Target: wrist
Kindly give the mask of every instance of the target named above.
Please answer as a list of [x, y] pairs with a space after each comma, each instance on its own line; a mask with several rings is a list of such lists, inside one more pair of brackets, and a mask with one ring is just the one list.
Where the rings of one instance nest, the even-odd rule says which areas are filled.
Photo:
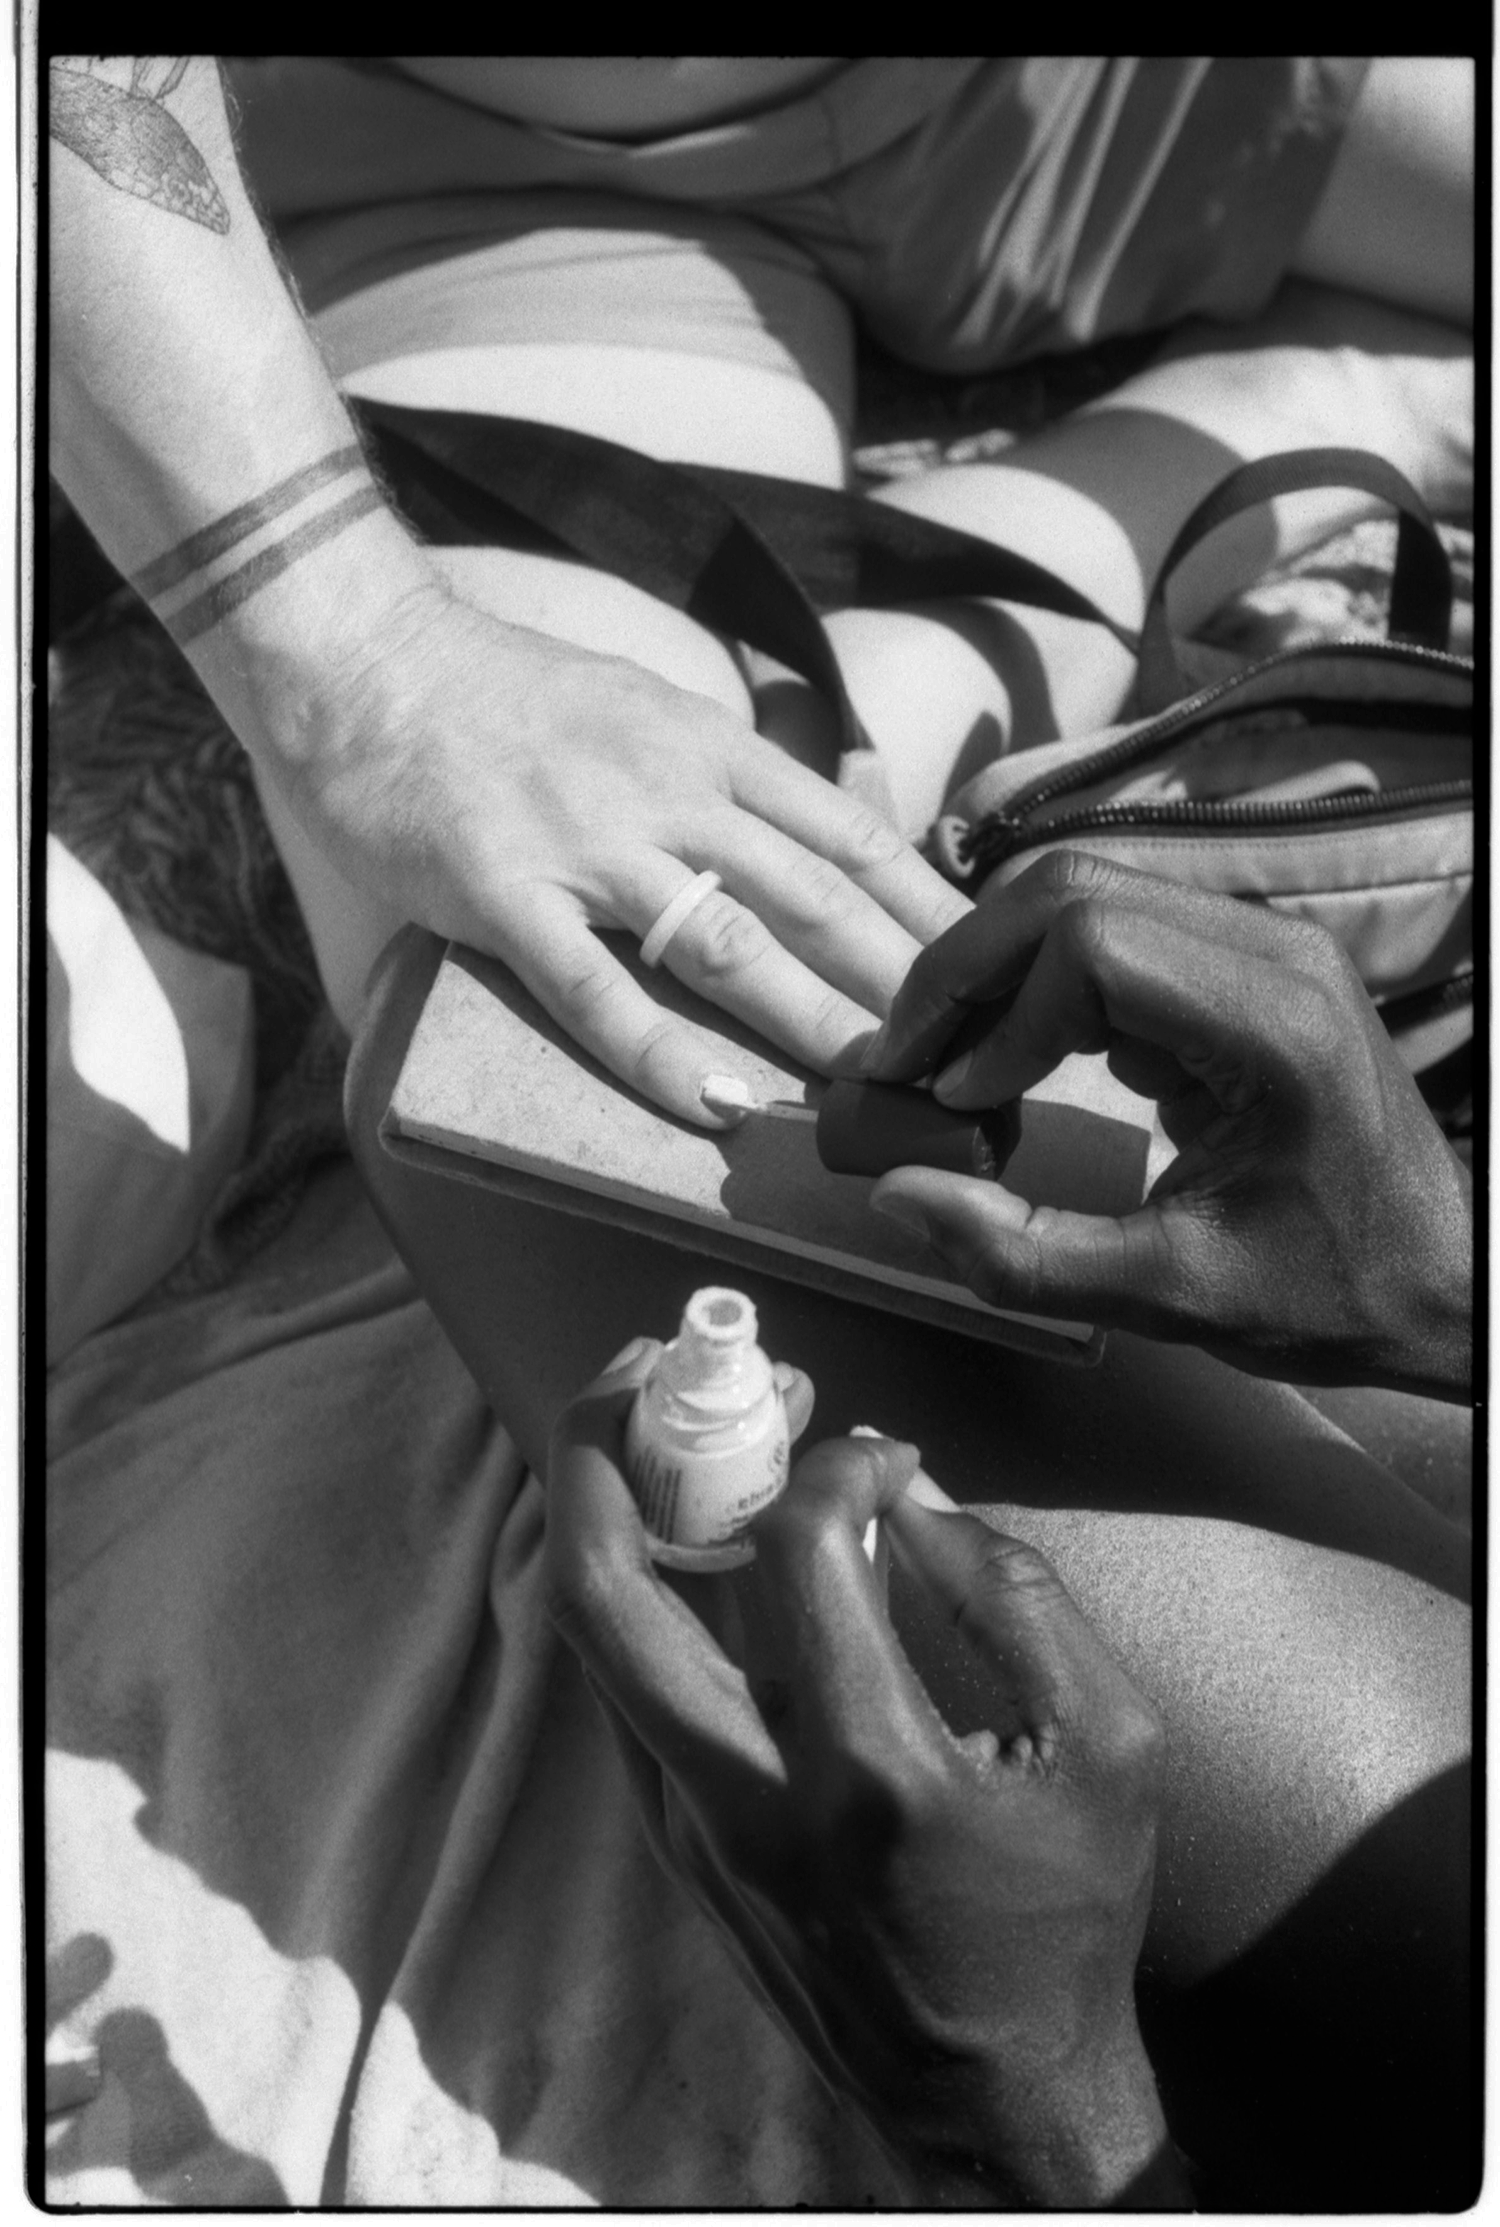
[[308, 553], [184, 648], [249, 753], [277, 764], [294, 786], [346, 751], [361, 722], [360, 706], [365, 677], [426, 622], [447, 592], [430, 559], [383, 503], [359, 517], [335, 539]]
[[1075, 2071], [1020, 2086], [1007, 2079], [1002, 2101], [973, 2113], [957, 2113], [941, 2136], [910, 2144], [901, 2154], [917, 2202], [945, 2207], [1080, 2209], [1107, 2208], [1189, 2209], [1192, 2200], [1186, 2173], [1168, 2134], [1149, 2060], [1133, 2023], [1130, 2035], [1082, 2075]]

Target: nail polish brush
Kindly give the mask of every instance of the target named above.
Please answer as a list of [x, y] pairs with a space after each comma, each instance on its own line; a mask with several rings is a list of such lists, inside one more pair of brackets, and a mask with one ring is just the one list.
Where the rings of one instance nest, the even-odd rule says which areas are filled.
[[815, 1101], [762, 1100], [738, 1077], [714, 1075], [705, 1080], [700, 1096], [710, 1110], [747, 1119], [764, 1119], [815, 1124], [816, 1147], [823, 1166], [831, 1173], [878, 1177], [899, 1166], [922, 1165], [994, 1180], [999, 1176], [1020, 1138], [1020, 1117], [1017, 1105], [961, 1113], [943, 1106], [928, 1092], [903, 1085], [837, 1080], [827, 1085]]

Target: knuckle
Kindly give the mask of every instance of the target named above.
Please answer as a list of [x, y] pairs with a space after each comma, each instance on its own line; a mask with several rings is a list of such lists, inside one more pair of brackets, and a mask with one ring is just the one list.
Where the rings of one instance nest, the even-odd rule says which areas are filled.
[[985, 1591], [1002, 1592], [1012, 1598], [1019, 1594], [1039, 1598], [1051, 1598], [1063, 1593], [1061, 1582], [1048, 1558], [1029, 1544], [1004, 1534], [994, 1533], [980, 1556], [977, 1572], [978, 1583]]
[[668, 1082], [675, 1070], [673, 1048], [678, 1038], [678, 1030], [671, 1020], [663, 1018], [650, 1024], [633, 1042], [629, 1059], [624, 1063], [627, 1079], [649, 1094], [649, 1086], [653, 1081]]
[[1050, 851], [1032, 870], [1041, 892], [1060, 906], [1068, 906], [1075, 902], [1104, 892], [1114, 885], [1115, 869], [1095, 855], [1066, 848]]
[[842, 1523], [842, 1500], [838, 1471], [828, 1462], [820, 1459], [826, 1449], [818, 1448], [799, 1463], [793, 1487], [782, 1494], [756, 1522], [757, 1537], [785, 1559], [809, 1562], [825, 1550]]
[[1003, 1252], [988, 1246], [977, 1254], [967, 1272], [967, 1280], [975, 1295], [988, 1305], [998, 1308], [1017, 1306], [1026, 1311], [1032, 1295], [1029, 1280], [1009, 1250]]
[[1342, 977], [1346, 963], [1344, 951], [1334, 936], [1319, 922], [1299, 913], [1276, 913], [1289, 961], [1317, 978]]
[[1343, 1001], [1332, 983], [1319, 977], [1300, 973], [1287, 979], [1278, 1025], [1295, 1048], [1298, 1068], [1305, 1069], [1319, 1067], [1337, 1058], [1342, 1036]]
[[1127, 1681], [1110, 1721], [1101, 1759], [1124, 1797], [1153, 1803], [1159, 1795], [1166, 1769], [1168, 1738], [1165, 1722], [1159, 1711]]
[[813, 929], [822, 927], [848, 908], [851, 893], [848, 876], [839, 865], [825, 858], [811, 856], [799, 871], [793, 902], [795, 918], [800, 926]]
[[568, 1013], [584, 1025], [595, 1022], [618, 994], [620, 977], [608, 955], [601, 951], [597, 959], [582, 959], [569, 970], [560, 984], [559, 993]]
[[851, 1867], [879, 1870], [890, 1853], [913, 1840], [942, 1818], [951, 1804], [953, 1792], [948, 1760], [915, 1743], [899, 1742], [884, 1746], [878, 1754], [845, 1753], [841, 1768], [829, 1773], [815, 1795], [817, 1837], [825, 1851], [835, 1851], [845, 1875]]
[[839, 991], [820, 985], [807, 1007], [804, 1026], [808, 1040], [815, 1045], [831, 1049], [846, 1042], [860, 1017], [858, 1013], [852, 1014], [849, 1002]]
[[878, 872], [899, 860], [908, 848], [899, 833], [882, 815], [865, 805], [850, 803], [842, 827], [840, 846], [842, 872], [855, 876]]
[[1161, 1712], [1127, 1680], [1115, 1716], [1112, 1735], [1112, 1747], [1117, 1761], [1142, 1778], [1153, 1778], [1159, 1775], [1167, 1750], [1167, 1729]]
[[1096, 894], [1080, 895], [1063, 913], [1054, 931], [1068, 955], [1086, 972], [1092, 973], [1105, 956], [1110, 946], [1113, 918], [1111, 907]]
[[999, 1307], [1017, 1307], [1024, 1311], [1044, 1312], [1047, 1297], [1045, 1267], [1048, 1208], [1033, 1209], [1024, 1231], [986, 1234], [977, 1247], [967, 1275], [972, 1289], [987, 1304]]
[[758, 916], [722, 892], [715, 892], [698, 907], [689, 924], [692, 932], [688, 948], [696, 972], [707, 981], [723, 981], [744, 976], [764, 959], [774, 940]]

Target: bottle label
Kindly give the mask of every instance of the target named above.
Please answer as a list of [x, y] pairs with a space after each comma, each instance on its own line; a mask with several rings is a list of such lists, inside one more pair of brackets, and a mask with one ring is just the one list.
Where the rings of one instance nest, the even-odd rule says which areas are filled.
[[691, 1454], [642, 1442], [630, 1447], [630, 1479], [646, 1526], [660, 1539], [675, 1545], [712, 1546], [728, 1543], [785, 1488], [789, 1469], [789, 1446], [784, 1426], [750, 1446], [712, 1454]]

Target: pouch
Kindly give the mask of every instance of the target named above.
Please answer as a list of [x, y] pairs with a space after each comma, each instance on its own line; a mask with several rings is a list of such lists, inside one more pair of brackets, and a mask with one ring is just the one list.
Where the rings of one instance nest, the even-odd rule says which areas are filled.
[[[969, 892], [1013, 879], [1045, 853], [1063, 846], [1317, 921], [1341, 943], [1414, 1069], [1448, 1055], [1473, 1030], [1473, 665], [1446, 650], [1452, 596], [1446, 557], [1419, 497], [1388, 467], [1355, 451], [1306, 451], [1244, 467], [1229, 476], [1189, 519], [1165, 561], [1148, 607], [1135, 705], [1152, 709], [1094, 736], [1042, 745], [991, 763], [962, 788], [928, 838], [929, 856]], [[1387, 641], [1337, 640], [1280, 652], [1216, 683], [1183, 695], [1166, 625], [1166, 584], [1187, 551], [1234, 512], [1296, 486], [1359, 484], [1398, 503], [1402, 518]]]

